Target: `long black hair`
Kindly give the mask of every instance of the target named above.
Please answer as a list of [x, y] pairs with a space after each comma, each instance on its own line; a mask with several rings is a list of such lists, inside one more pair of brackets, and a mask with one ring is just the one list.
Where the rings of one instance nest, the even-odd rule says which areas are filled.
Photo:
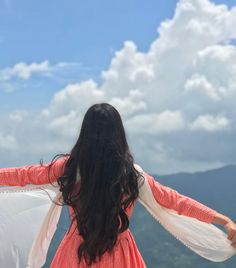
[[[83, 256], [88, 266], [95, 262], [107, 251], [111, 251], [116, 243], [119, 233], [124, 232], [129, 226], [129, 218], [124, 210], [134, 203], [138, 196], [139, 192], [138, 182], [139, 172], [135, 169], [133, 158], [130, 152], [121, 118], [118, 112], [112, 105], [106, 103], [94, 104], [89, 108], [84, 117], [80, 133], [77, 141], [69, 154], [65, 154], [69, 158], [66, 162], [64, 172], [57, 180], [65, 204], [72, 207], [74, 212], [74, 217], [72, 222], [76, 220], [79, 233], [83, 238], [83, 242], [79, 245], [77, 253], [80, 262]], [[78, 183], [78, 175], [80, 179]], [[80, 187], [76, 187], [77, 183]]]

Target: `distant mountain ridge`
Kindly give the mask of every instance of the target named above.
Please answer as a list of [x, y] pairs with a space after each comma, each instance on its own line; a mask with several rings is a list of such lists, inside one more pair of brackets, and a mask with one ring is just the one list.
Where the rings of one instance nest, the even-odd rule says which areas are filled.
[[217, 172], [217, 173], [222, 171], [224, 172], [231, 171], [231, 172], [236, 170], [236, 164], [231, 164], [227, 165], [224, 165], [224, 166], [212, 169], [209, 169], [201, 171], [186, 172], [182, 171], [170, 174], [160, 174], [156, 176], [169, 176], [184, 175], [201, 174], [205, 173], [204, 174], [208, 173]]
[[[217, 263], [211, 262], [200, 257], [184, 246], [172, 236], [158, 223], [154, 219], [138, 202], [135, 208], [130, 223], [130, 227], [138, 247], [146, 263], [148, 268], [196, 268], [236, 268], [236, 256], [223, 263]], [[172, 188], [185, 195], [195, 199], [200, 202], [230, 217], [236, 222], [236, 165], [228, 165], [223, 167], [205, 171], [201, 171], [189, 173], [185, 172], [181, 172], [170, 175], [158, 175], [154, 176], [160, 183]], [[57, 231], [50, 246], [47, 262], [43, 268], [48, 268], [58, 246], [66, 231], [69, 226], [69, 220], [66, 206], [64, 207], [60, 219]]]
[[172, 178], [187, 177], [189, 178], [197, 176], [201, 179], [201, 178], [208, 177], [208, 179], [210, 174], [211, 178], [213, 175], [217, 177], [218, 179], [222, 177], [223, 176], [227, 175], [229, 179], [236, 178], [236, 165], [230, 164], [232, 165], [227, 165], [217, 168], [204, 171], [188, 172], [179, 172], [171, 174], [165, 175], [166, 174], [153, 175], [157, 178], [168, 178], [168, 179], [172, 177]]

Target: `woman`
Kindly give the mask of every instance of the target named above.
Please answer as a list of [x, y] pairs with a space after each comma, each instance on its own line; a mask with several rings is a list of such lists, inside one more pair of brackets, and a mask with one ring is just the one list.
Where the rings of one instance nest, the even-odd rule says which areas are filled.
[[[106, 103], [92, 105], [86, 112], [78, 139], [70, 153], [55, 157], [51, 163], [45, 165], [41, 164], [14, 168], [6, 168], [0, 169], [0, 184], [3, 185], [24, 187], [28, 184], [42, 185], [51, 183], [60, 189], [61, 197], [57, 201], [62, 200], [64, 204], [68, 205], [71, 219], [71, 225], [64, 237], [51, 264], [50, 268], [67, 267], [73, 268], [80, 267], [110, 267], [141, 268], [146, 266], [129, 229], [129, 220], [137, 200], [141, 202], [147, 209], [166, 229], [187, 246], [203, 257], [216, 261], [223, 261], [236, 253], [236, 224], [229, 218], [206, 206], [161, 184], [142, 170], [139, 166], [135, 165], [127, 143], [124, 128], [118, 111], [112, 106]], [[29, 264], [32, 260], [36, 258], [46, 241], [38, 235], [35, 243], [40, 240], [42, 246], [36, 250], [31, 248], [31, 256], [28, 261], [28, 267], [42, 267], [37, 264]], [[228, 240], [219, 229], [209, 223], [223, 224], [228, 233]], [[18, 256], [18, 262], [21, 263], [20, 252], [14, 249], [14, 254]], [[200, 229], [201, 233], [197, 232], [194, 226]], [[51, 232], [50, 239], [55, 230]], [[44, 248], [45, 253], [49, 247]], [[59, 205], [61, 203], [53, 201]], [[31, 208], [35, 208], [32, 203]]]

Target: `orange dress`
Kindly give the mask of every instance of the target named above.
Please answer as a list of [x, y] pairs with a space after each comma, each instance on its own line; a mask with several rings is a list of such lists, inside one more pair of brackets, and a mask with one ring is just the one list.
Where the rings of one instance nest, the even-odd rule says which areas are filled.
[[[211, 223], [216, 211], [189, 197], [183, 195], [171, 188], [161, 184], [152, 177], [146, 174], [147, 179], [153, 195], [156, 201], [163, 206], [175, 210], [179, 214], [195, 218], [206, 223]], [[142, 268], [146, 267], [145, 263], [139, 251], [131, 232], [129, 229], [119, 235], [117, 242], [111, 253], [107, 252], [102, 255], [101, 261], [91, 266], [93, 268], [97, 267], [108, 268], [120, 267], [121, 268]], [[11, 168], [6, 168], [0, 169], [0, 185], [8, 185], [23, 186], [27, 184], [44, 184], [49, 183], [48, 176], [48, 164], [41, 166], [37, 164], [35, 165]], [[73, 225], [65, 235], [58, 248], [51, 264], [50, 268], [82, 268], [88, 267], [83, 259], [78, 265], [77, 249], [83, 238], [78, 233], [76, 226], [76, 221], [74, 221]], [[66, 158], [61, 158], [53, 165], [49, 176], [51, 182], [55, 181], [63, 172], [66, 161]], [[126, 211], [129, 218], [131, 217], [136, 201], [133, 206], [129, 207]], [[69, 207], [70, 216], [72, 216], [73, 209]]]

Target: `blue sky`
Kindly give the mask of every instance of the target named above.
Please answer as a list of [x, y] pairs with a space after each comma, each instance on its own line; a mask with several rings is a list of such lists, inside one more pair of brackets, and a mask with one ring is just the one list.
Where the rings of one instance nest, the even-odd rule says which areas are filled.
[[[0, 31], [1, 37], [0, 42], [1, 56], [0, 67], [10, 66], [20, 61], [30, 62], [48, 59], [52, 62], [65, 61], [78, 61], [87, 66], [103, 69], [109, 64], [111, 57], [111, 50], [116, 50], [120, 48], [125, 40], [133, 40], [138, 46], [140, 50], [147, 50], [150, 43], [156, 36], [156, 28], [164, 19], [172, 17], [174, 12], [175, 6], [178, 1], [169, 0], [165, 1], [158, 0], [140, 1], [129, 0], [111, 1], [107, 0], [95, 1], [90, 0], [86, 1], [58, 1], [54, 0], [50, 1], [24, 1], [0, 0]], [[214, 3], [223, 3], [231, 7], [235, 1], [231, 0], [225, 1], [219, 0], [215, 0]]]
[[1, 52], [2, 50], [1, 63], [2, 67], [15, 64], [15, 62], [24, 61], [28, 62], [37, 61], [41, 61], [46, 58], [53, 62], [64, 61], [78, 61], [86, 66], [90, 66], [102, 69], [108, 65], [111, 57], [110, 53], [112, 49], [116, 50], [122, 46], [124, 40], [132, 40], [136, 42], [141, 50], [146, 50], [150, 43], [155, 38], [157, 25], [164, 19], [173, 15], [175, 5], [177, 1], [148, 1], [148, 6], [146, 1], [103, 1], [70, 1], [24, 1], [5, 1], [1, 0], [1, 15], [0, 19], [1, 31]]
[[[180, 170], [199, 170], [234, 163], [235, 155], [231, 152], [236, 112], [232, 103], [235, 90], [232, 71], [235, 67], [233, 62], [235, 43], [236, 34], [234, 29], [235, 1], [214, 0], [214, 4], [208, 0], [193, 0], [167, 1], [159, 0], [81, 1], [76, 0], [64, 1], [0, 0], [0, 151], [10, 156], [6, 159], [0, 159], [3, 165], [12, 165], [29, 163], [43, 156], [48, 158], [63, 149], [62, 144], [70, 148], [69, 140], [76, 136], [74, 129], [87, 107], [95, 101], [108, 101], [118, 108], [123, 117], [134, 153], [138, 161], [150, 168], [157, 163], [160, 171], [167, 173]], [[204, 141], [213, 150], [212, 154], [202, 153], [198, 146], [194, 147], [193, 143], [199, 144]], [[33, 146], [36, 140], [39, 144], [41, 139], [47, 144], [47, 150]], [[58, 137], [62, 122], [71, 130]], [[33, 136], [26, 141], [24, 131], [28, 131]], [[223, 145], [219, 143], [219, 139], [228, 141]], [[148, 131], [147, 123], [154, 125]], [[145, 146], [147, 155], [142, 156]], [[57, 144], [51, 140], [58, 138]], [[219, 4], [227, 5], [222, 9]], [[232, 43], [232, 47], [224, 45]], [[218, 66], [216, 70], [210, 66]], [[213, 152], [218, 149], [218, 153]]]
[[[41, 62], [45, 60], [49, 60], [51, 64], [59, 62], [78, 62], [82, 66], [67, 76], [69, 81], [79, 81], [86, 78], [91, 77], [98, 80], [101, 70], [108, 68], [112, 56], [114, 52], [122, 47], [125, 40], [133, 40], [138, 46], [140, 50], [147, 50], [150, 43], [157, 35], [156, 29], [161, 21], [173, 15], [175, 5], [177, 1], [169, 0], [168, 4], [163, 1], [149, 1], [148, 5], [142, 0], [137, 5], [137, 1], [111, 1], [107, 0], [97, 1], [55, 1], [24, 1], [0, 0], [0, 47], [1, 55], [0, 68], [10, 67], [19, 62], [31, 63], [32, 62]], [[19, 91], [16, 90], [13, 94], [6, 94], [0, 90], [1, 110], [8, 111], [13, 107], [17, 108], [40, 107], [44, 106], [49, 100], [54, 92], [63, 87], [65, 83], [59, 83], [46, 79], [46, 82], [41, 78], [17, 86], [24, 87]]]
[[[0, 68], [4, 68], [13, 66], [19, 62], [31, 63], [32, 62], [41, 62], [48, 59], [52, 64], [59, 62], [76, 62], [82, 65], [67, 75], [66, 82], [59, 83], [53, 80], [35, 79], [22, 85], [17, 84], [18, 87], [23, 87], [21, 91], [15, 91], [14, 94], [6, 94], [0, 90], [1, 107], [2, 113], [12, 107], [22, 108], [27, 107], [42, 107], [52, 97], [53, 93], [69, 82], [82, 80], [91, 77], [99, 82], [101, 71], [108, 68], [114, 52], [122, 48], [124, 41], [129, 40], [134, 41], [140, 51], [147, 51], [151, 42], [157, 37], [157, 28], [162, 21], [172, 17], [174, 13], [175, 7], [178, 1], [170, 0], [166, 1], [158, 0], [141, 1], [129, 0], [111, 1], [107, 0], [95, 1], [90, 0], [84, 1], [71, 0], [69, 1], [38, 1], [24, 0], [20, 1], [12, 0], [0, 0], [0, 49], [1, 53]], [[223, 3], [231, 7], [235, 1], [231, 0], [225, 1], [219, 0], [215, 0], [214, 3]]]

